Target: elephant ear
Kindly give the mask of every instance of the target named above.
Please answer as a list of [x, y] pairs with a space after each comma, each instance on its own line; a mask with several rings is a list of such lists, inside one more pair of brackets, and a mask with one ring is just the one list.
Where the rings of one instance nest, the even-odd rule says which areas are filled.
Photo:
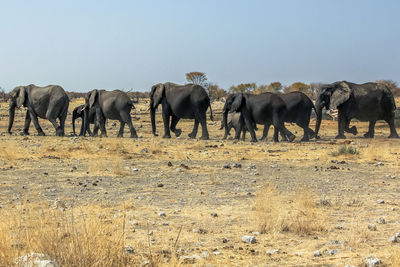
[[164, 84], [156, 84], [152, 89], [152, 90], [153, 108], [156, 108], [160, 103], [162, 99], [163, 94], [165, 90], [165, 88]]
[[236, 112], [240, 112], [240, 109], [242, 105], [243, 101], [243, 94], [237, 94], [235, 97], [235, 98], [231, 106], [231, 110]]
[[345, 102], [350, 98], [351, 90], [347, 83], [345, 82], [340, 82], [336, 87], [336, 88], [332, 94], [331, 96], [330, 103], [330, 109], [335, 110], [339, 106]]
[[96, 90], [91, 91], [89, 94], [89, 108], [95, 107], [94, 106], [96, 103], [98, 99], [98, 90], [94, 89]]
[[19, 88], [16, 101], [17, 107], [21, 107], [23, 105], [25, 107], [26, 107], [27, 93], [25, 87], [22, 86], [20, 87]]

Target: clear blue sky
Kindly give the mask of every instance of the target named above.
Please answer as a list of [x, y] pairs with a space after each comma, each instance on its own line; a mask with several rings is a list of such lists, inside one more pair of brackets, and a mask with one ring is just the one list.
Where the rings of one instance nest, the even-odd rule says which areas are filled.
[[216, 0], [194, 1], [185, 0], [147, 1], [70, 0], [66, 1], [42, 0], [0, 1], [0, 86], [8, 90], [20, 85], [33, 83], [39, 85], [58, 84], [71, 91], [87, 91], [94, 88], [148, 90], [155, 83], [169, 81], [184, 84], [186, 72], [201, 71], [206, 73], [210, 81], [226, 89], [231, 85], [246, 82], [255, 82], [259, 85], [279, 81], [287, 85], [297, 81], [312, 82], [332, 82], [338, 80], [361, 82], [385, 79], [400, 81], [400, 0], [377, 1], [373, 0], [310, 0], [252, 1]]

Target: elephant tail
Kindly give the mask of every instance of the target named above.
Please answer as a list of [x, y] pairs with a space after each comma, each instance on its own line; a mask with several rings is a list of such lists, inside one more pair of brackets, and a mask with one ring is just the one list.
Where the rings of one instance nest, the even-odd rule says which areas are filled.
[[213, 121], [214, 121], [212, 107], [211, 108], [211, 103], [209, 104], [210, 110], [210, 120]]

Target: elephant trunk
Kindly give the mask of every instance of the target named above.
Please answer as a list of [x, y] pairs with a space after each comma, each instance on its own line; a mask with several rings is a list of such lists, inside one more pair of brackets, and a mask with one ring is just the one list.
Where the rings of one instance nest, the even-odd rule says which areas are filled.
[[73, 135], [76, 135], [75, 128], [75, 121], [77, 117], [77, 110], [73, 110], [72, 117], [72, 123], [73, 131]]
[[228, 126], [227, 128], [228, 122], [227, 123], [228, 112], [229, 110], [225, 108], [224, 107], [223, 117], [222, 124], [221, 126], [225, 128], [225, 139], [228, 135]]
[[12, 134], [11, 133], [11, 130], [13, 125], [15, 113], [16, 103], [12, 101], [10, 102], [9, 113], [9, 118], [8, 133]]
[[318, 134], [320, 127], [322, 119], [322, 115], [323, 103], [318, 99], [315, 105], [316, 113], [316, 119], [315, 134], [316, 138], [318, 138]]
[[156, 132], [156, 124], [155, 119], [156, 107], [153, 106], [151, 102], [150, 110], [151, 122], [152, 128], [152, 132], [154, 136], [158, 136]]

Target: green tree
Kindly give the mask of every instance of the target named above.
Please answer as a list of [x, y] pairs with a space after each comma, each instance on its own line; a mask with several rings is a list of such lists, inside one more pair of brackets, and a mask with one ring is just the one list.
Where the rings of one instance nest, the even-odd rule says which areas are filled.
[[302, 82], [296, 82], [291, 85], [287, 87], [284, 89], [285, 93], [297, 91], [299, 91], [309, 96], [310, 96], [310, 86]]
[[242, 83], [235, 86], [231, 86], [229, 89], [230, 92], [233, 93], [244, 93], [253, 92], [256, 88], [257, 87], [255, 83]]

